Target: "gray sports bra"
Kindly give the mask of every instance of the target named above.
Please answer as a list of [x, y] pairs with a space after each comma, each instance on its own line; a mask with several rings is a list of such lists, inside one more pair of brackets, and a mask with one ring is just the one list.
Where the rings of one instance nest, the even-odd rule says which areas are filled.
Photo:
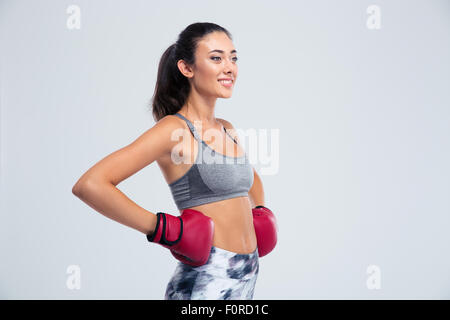
[[[221, 154], [214, 150], [200, 138], [192, 123], [181, 114], [174, 114], [185, 121], [194, 137], [198, 142], [198, 151], [194, 163], [184, 175], [175, 181], [169, 184], [172, 196], [179, 210], [207, 203], [243, 196], [248, 196], [248, 192], [253, 185], [254, 177], [253, 169], [248, 160], [246, 153], [240, 157], [233, 157]], [[235, 139], [223, 127], [225, 132], [237, 143]]]

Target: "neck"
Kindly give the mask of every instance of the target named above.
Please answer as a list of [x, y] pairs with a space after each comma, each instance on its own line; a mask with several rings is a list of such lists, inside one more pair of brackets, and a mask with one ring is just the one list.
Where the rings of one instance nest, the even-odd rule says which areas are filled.
[[186, 102], [183, 106], [179, 111], [180, 115], [181, 114], [191, 121], [201, 121], [202, 124], [206, 126], [216, 126], [218, 122], [215, 117], [215, 103], [218, 97], [207, 97], [200, 95], [193, 89]]

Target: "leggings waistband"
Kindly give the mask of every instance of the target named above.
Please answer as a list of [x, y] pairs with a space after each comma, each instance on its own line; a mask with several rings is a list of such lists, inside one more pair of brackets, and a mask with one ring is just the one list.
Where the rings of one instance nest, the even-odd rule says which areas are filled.
[[185, 271], [192, 270], [209, 274], [214, 277], [232, 279], [250, 279], [258, 273], [259, 267], [258, 247], [252, 253], [244, 254], [237, 253], [213, 246], [211, 246], [210, 255], [207, 262], [203, 266], [193, 267], [179, 261], [179, 266], [185, 269]]
[[[238, 253], [234, 252], [221, 248], [214, 246], [212, 246], [211, 251], [209, 252], [214, 253], [213, 251], [217, 252], [221, 252], [223, 254], [231, 257], [232, 256], [237, 256], [235, 255], [242, 256], [246, 256], [244, 255], [252, 256], [257, 254], [258, 248], [256, 247], [254, 251], [249, 253], [243, 254]], [[214, 247], [214, 251], [213, 249]]]

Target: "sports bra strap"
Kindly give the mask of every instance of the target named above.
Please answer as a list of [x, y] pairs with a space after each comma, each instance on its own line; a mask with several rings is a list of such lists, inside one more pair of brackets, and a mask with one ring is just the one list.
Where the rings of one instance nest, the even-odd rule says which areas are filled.
[[[186, 121], [187, 124], [190, 130], [194, 136], [197, 140], [202, 141], [199, 136], [192, 123], [186, 118], [182, 115], [178, 113], [175, 114], [175, 115]], [[222, 126], [226, 134], [237, 144], [237, 143], [236, 139], [229, 134], [224, 126]]]
[[191, 122], [186, 118], [182, 115], [178, 113], [175, 114], [175, 115], [186, 121], [187, 124], [190, 130], [194, 136], [197, 140], [201, 141], [201, 140], [195, 128]]
[[237, 144], [237, 143], [236, 139], [227, 132], [225, 127], [223, 127], [227, 135], [232, 138], [235, 143]]

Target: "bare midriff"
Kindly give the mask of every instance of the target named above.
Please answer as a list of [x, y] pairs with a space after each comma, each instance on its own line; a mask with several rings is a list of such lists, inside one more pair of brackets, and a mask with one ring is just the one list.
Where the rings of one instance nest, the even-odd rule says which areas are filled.
[[214, 223], [214, 229], [213, 246], [237, 253], [242, 254], [247, 254], [255, 251], [257, 244], [256, 236], [253, 223], [253, 218], [251, 204], [248, 196], [221, 200], [216, 202], [195, 206], [190, 208], [201, 212], [212, 219]]

